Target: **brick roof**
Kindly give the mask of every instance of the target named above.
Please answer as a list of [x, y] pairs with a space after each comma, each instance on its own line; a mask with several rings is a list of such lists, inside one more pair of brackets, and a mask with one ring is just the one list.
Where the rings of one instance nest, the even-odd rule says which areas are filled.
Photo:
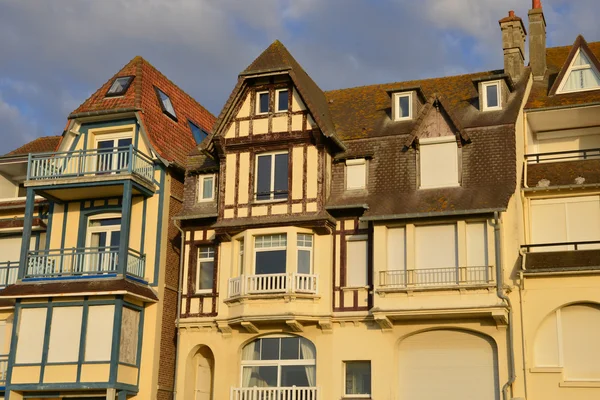
[[24, 145], [19, 148], [8, 153], [4, 156], [26, 155], [30, 153], [51, 152], [55, 150], [60, 142], [62, 136], [48, 136], [38, 138]]
[[[200, 104], [171, 81], [147, 61], [140, 56], [136, 56], [104, 84], [72, 113], [68, 118], [73, 118], [84, 113], [124, 109], [131, 110], [139, 110], [143, 126], [154, 149], [162, 158], [181, 167], [185, 166], [186, 156], [197, 145], [190, 130], [188, 119], [209, 133], [215, 121], [215, 117]], [[113, 97], [105, 97], [106, 93], [116, 78], [123, 76], [134, 76], [133, 80], [123, 96]], [[164, 114], [157, 97], [154, 87], [158, 88], [170, 98], [177, 117], [177, 122]]]
[[570, 65], [570, 61], [580, 47], [584, 48], [592, 58], [592, 62], [595, 62], [598, 66], [598, 59], [600, 59], [600, 42], [595, 42], [587, 43], [581, 34], [577, 38], [572, 46], [553, 47], [546, 50], [547, 70], [544, 79], [540, 81], [534, 81], [532, 87], [525, 109], [530, 110], [555, 107], [563, 107], [588, 104], [600, 103], [600, 90], [595, 90], [580, 92], [561, 94], [553, 94], [553, 86], [557, 85]]

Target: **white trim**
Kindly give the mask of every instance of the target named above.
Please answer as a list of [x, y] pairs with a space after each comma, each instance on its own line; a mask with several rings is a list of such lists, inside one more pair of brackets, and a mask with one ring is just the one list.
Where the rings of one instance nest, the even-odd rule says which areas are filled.
[[[298, 262], [299, 254], [300, 250], [304, 251], [308, 251], [310, 255], [309, 262], [309, 270], [308, 274], [312, 274], [313, 272], [313, 257], [314, 239], [314, 235], [305, 233], [297, 232], [296, 235], [296, 248], [297, 258], [296, 269], [298, 273], [300, 273], [298, 270]], [[300, 235], [310, 236], [311, 240], [311, 244], [310, 247], [298, 244], [299, 236]]]
[[[272, 233], [270, 234], [260, 234], [252, 236], [253, 240], [253, 255], [252, 274], [258, 275], [256, 271], [256, 257], [257, 253], [261, 252], [278, 251], [282, 251], [282, 250], [286, 252], [286, 256], [285, 273], [287, 273], [288, 267], [287, 268], [288, 260], [288, 256], [287, 252], [288, 246], [288, 233]], [[286, 246], [276, 246], [256, 248], [256, 238], [260, 237], [271, 236], [279, 236], [281, 235], [285, 236]]]
[[121, 219], [122, 215], [119, 213], [104, 213], [89, 217], [86, 230], [86, 247], [89, 248], [91, 247], [91, 238], [93, 233], [100, 233], [104, 232], [107, 233], [107, 243], [105, 247], [110, 247], [111, 236], [109, 233], [121, 231], [122, 222], [118, 225], [104, 226], [100, 226], [94, 227], [89, 225], [94, 221], [108, 219]]
[[[275, 151], [271, 152], [259, 153], [255, 155], [255, 166], [254, 189], [254, 201], [258, 203], [269, 202], [285, 202], [288, 200], [290, 193], [289, 194], [290, 189], [288, 186], [288, 193], [285, 199], [274, 199], [275, 173], [275, 156], [280, 154], [284, 154], [288, 155], [288, 166], [289, 164], [289, 151]], [[258, 159], [258, 158], [262, 156], [271, 156], [271, 169], [270, 186], [270, 190], [269, 199], [257, 199], [258, 195], [258, 166], [259, 168]]]
[[351, 394], [347, 393], [347, 385], [346, 387], [347, 381], [346, 379], [347, 375], [347, 363], [369, 363], [370, 371], [369, 377], [370, 381], [370, 385], [371, 389], [370, 391], [371, 393], [373, 388], [372, 386], [373, 382], [372, 377], [372, 364], [371, 360], [344, 360], [343, 363], [343, 375], [342, 379], [343, 385], [343, 398], [363, 398], [370, 399], [373, 393], [363, 394]]
[[[277, 89], [275, 92], [275, 99], [274, 106], [275, 110], [273, 111], [276, 113], [281, 113], [288, 112], [289, 108], [289, 91], [286, 87], [286, 89]], [[279, 107], [279, 96], [281, 92], [287, 92], [288, 94], [288, 105], [285, 110], [280, 110]]]
[[[413, 104], [412, 106], [413, 98], [413, 92], [412, 91], [408, 92], [393, 93], [393, 102], [392, 108], [394, 115], [394, 121], [400, 121], [411, 120], [413, 117]], [[400, 112], [399, 99], [402, 97], [408, 97], [409, 101], [409, 115], [404, 117], [400, 116]]]
[[[481, 86], [482, 94], [482, 111], [493, 111], [502, 109], [502, 100], [501, 83], [498, 79], [497, 81], [483, 82]], [[497, 106], [489, 107], [487, 104], [487, 91], [486, 89], [490, 86], [497, 86], [497, 100], [498, 104]]]
[[270, 103], [270, 96], [269, 91], [262, 91], [258, 92], [257, 90], [256, 94], [256, 98], [255, 102], [256, 102], [255, 114], [258, 115], [264, 115], [269, 113], [269, 109], [265, 112], [261, 112], [260, 109], [260, 95], [266, 93]]
[[[198, 182], [197, 201], [198, 203], [203, 202], [209, 202], [214, 201], [215, 195], [215, 190], [216, 174], [208, 174], [206, 175], [198, 175]], [[208, 199], [203, 197], [204, 192], [203, 187], [204, 189], [204, 181], [210, 178], [212, 179], [212, 184], [211, 195]]]
[[[597, 71], [593, 64], [588, 64], [576, 66], [574, 64], [581, 52], [581, 46], [571, 61], [568, 69], [563, 77], [563, 79], [558, 88], [556, 92], [560, 94], [565, 93], [571, 93], [598, 90], [600, 89], [600, 86], [597, 86], [589, 88], [585, 88], [573, 90], [564, 90], [564, 87], [570, 76], [573, 71], [590, 69], [593, 72], [600, 73], [599, 71]], [[589, 59], [592, 58], [584, 51], [585, 56]]]

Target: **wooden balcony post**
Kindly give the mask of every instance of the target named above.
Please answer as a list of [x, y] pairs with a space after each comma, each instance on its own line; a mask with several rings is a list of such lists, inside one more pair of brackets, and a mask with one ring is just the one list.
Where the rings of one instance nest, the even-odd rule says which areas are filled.
[[31, 238], [33, 219], [33, 215], [35, 203], [35, 194], [33, 188], [27, 188], [26, 206], [25, 207], [23, 230], [20, 256], [19, 263], [18, 279], [22, 279], [25, 275], [27, 266], [27, 261]]
[[125, 275], [127, 267], [129, 251], [130, 230], [132, 207], [132, 193], [133, 189], [131, 180], [127, 180], [124, 184], [124, 188], [122, 202], [121, 229], [121, 233], [119, 251], [117, 273]]

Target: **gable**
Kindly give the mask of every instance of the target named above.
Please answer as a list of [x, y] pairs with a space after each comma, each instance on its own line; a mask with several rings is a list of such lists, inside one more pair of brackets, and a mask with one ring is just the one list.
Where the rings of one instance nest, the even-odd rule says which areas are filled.
[[593, 54], [589, 54], [580, 47], [573, 58], [558, 88], [557, 93], [565, 93], [588, 90], [600, 89], [600, 74], [595, 64], [592, 60], [594, 58]]
[[416, 135], [419, 139], [443, 137], [446, 136], [454, 136], [456, 129], [450, 119], [441, 107], [432, 106], [429, 110], [417, 130]]

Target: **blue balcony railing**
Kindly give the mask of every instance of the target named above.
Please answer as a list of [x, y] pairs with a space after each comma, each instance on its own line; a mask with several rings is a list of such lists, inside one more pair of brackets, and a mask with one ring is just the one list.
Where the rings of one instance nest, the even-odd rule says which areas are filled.
[[50, 180], [88, 176], [100, 176], [126, 174], [135, 174], [152, 182], [154, 172], [152, 159], [129, 144], [129, 146], [123, 147], [72, 151], [68, 152], [40, 153], [30, 154], [28, 166], [27, 179], [31, 181]]
[[[25, 278], [55, 278], [77, 276], [89, 276], [94, 275], [117, 274], [119, 265], [119, 247], [98, 247], [96, 248], [79, 248], [55, 250], [38, 250], [29, 252], [26, 268]], [[129, 249], [126, 266], [126, 274], [137, 278], [144, 279], [145, 273], [145, 256], [133, 249]]]
[[0, 262], [0, 289], [2, 289], [9, 285], [13, 284], [16, 282], [18, 275], [19, 261], [9, 261], [7, 262]]

